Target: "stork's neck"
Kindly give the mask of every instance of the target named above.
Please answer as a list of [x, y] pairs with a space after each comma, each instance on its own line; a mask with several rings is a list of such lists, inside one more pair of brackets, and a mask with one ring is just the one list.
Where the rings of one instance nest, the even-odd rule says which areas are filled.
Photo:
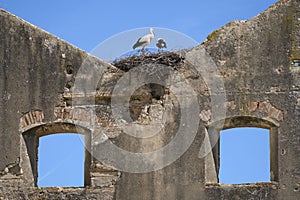
[[154, 37], [154, 33], [151, 33], [150, 35], [151, 41]]
[[153, 37], [154, 37], [155, 33], [154, 33], [153, 29], [150, 29], [150, 32]]

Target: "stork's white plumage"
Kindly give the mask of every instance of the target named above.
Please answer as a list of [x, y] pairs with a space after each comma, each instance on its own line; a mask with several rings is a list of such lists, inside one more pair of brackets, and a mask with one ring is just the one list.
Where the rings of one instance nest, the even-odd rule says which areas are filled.
[[135, 44], [133, 45], [133, 49], [135, 49], [139, 47], [142, 47], [142, 50], [140, 51], [144, 52], [144, 48], [151, 43], [151, 42], [154, 37], [155, 33], [154, 34], [154, 29], [152, 28], [150, 28], [150, 34], [148, 34], [144, 36], [139, 38]]
[[156, 45], [159, 50], [164, 49], [162, 48], [167, 48], [167, 46], [165, 40], [162, 38], [158, 38], [156, 42]]

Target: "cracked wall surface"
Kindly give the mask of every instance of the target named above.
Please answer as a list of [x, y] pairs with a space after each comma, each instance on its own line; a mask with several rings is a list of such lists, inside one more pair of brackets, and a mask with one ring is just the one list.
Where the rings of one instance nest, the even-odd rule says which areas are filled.
[[[216, 182], [216, 161], [211, 153], [204, 158], [198, 158], [199, 148], [204, 140], [209, 128], [218, 124], [212, 114], [211, 97], [220, 95], [219, 91], [211, 92], [203, 77], [196, 73], [189, 62], [183, 62], [176, 70], [184, 76], [196, 92], [200, 110], [199, 114], [200, 120], [197, 135], [189, 148], [179, 159], [162, 169], [147, 173], [131, 173], [118, 171], [111, 165], [105, 165], [91, 155], [86, 161], [85, 188], [36, 188], [36, 181], [38, 174], [36, 166], [38, 138], [52, 133], [71, 132], [85, 135], [88, 139], [87, 149], [94, 155], [101, 150], [102, 145], [110, 141], [122, 148], [135, 152], [147, 152], [164, 146], [172, 140], [180, 122], [179, 117], [179, 106], [190, 106], [188, 101], [181, 105], [173, 94], [166, 89], [155, 85], [149, 85], [140, 88], [132, 95], [130, 107], [131, 116], [135, 119], [134, 123], [144, 125], [154, 122], [159, 127], [165, 113], [169, 113], [164, 129], [152, 138], [136, 139], [126, 135], [113, 117], [110, 104], [112, 92], [115, 84], [126, 73], [114, 66], [88, 54], [77, 48], [7, 12], [0, 9], [0, 90], [1, 94], [0, 113], [0, 199], [128, 199], [132, 200], [149, 199], [184, 199], [188, 200], [199, 199], [280, 199], [289, 200], [300, 199], [300, 127], [300, 68], [295, 64], [300, 58], [300, 2], [296, 0], [281, 0], [262, 13], [249, 20], [243, 21], [234, 21], [211, 33], [202, 44], [186, 52], [185, 56], [194, 55], [194, 59], [204, 49], [218, 67], [218, 71], [208, 71], [207, 73], [216, 74], [223, 79], [226, 93], [226, 100], [222, 106], [226, 111], [225, 127], [253, 126], [270, 128], [276, 136], [272, 150], [276, 158], [273, 162], [276, 171], [274, 180], [267, 183], [256, 183], [237, 185], [224, 185]], [[74, 78], [84, 82], [89, 90], [79, 93], [74, 92]], [[78, 77], [77, 75], [83, 62], [89, 65], [91, 70], [90, 77]], [[102, 76], [96, 87], [84, 79], [99, 80], [92, 75], [100, 72]], [[103, 134], [99, 135], [95, 134], [99, 129]]]

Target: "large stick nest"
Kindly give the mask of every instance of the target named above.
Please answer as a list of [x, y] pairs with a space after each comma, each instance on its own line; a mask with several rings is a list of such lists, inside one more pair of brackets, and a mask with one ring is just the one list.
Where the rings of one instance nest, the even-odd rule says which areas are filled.
[[152, 64], [161, 64], [169, 66], [174, 68], [175, 69], [184, 62], [184, 58], [182, 55], [182, 51], [181, 53], [177, 52], [157, 52], [159, 53], [155, 53], [136, 55], [132, 55], [128, 57], [117, 59], [112, 62], [112, 65], [126, 72], [135, 67], [142, 65], [151, 63]]

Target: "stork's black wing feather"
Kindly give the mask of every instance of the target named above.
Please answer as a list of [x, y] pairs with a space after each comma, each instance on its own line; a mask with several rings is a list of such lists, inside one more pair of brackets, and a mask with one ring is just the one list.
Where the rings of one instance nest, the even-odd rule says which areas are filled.
[[146, 41], [141, 39], [144, 37], [140, 37], [137, 41], [133, 46], [133, 50], [134, 49], [140, 46], [141, 46], [146, 43]]

